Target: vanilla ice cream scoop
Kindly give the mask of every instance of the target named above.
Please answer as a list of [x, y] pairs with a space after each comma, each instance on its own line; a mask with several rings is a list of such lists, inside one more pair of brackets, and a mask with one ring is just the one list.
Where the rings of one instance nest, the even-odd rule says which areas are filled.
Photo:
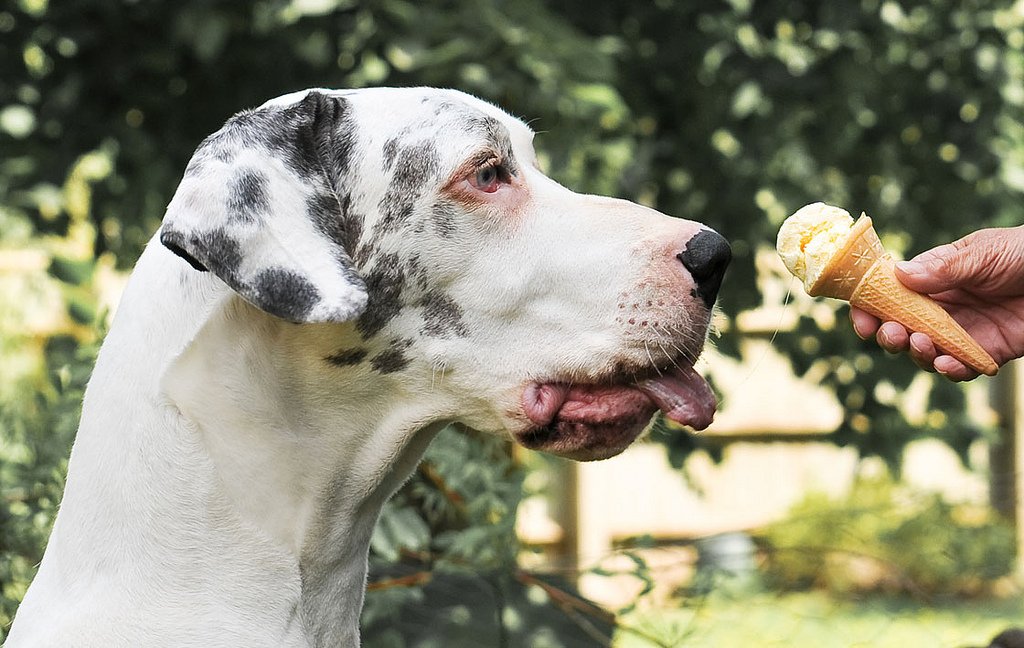
[[909, 330], [927, 334], [939, 349], [957, 358], [980, 373], [994, 375], [999, 368], [991, 357], [939, 304], [928, 296], [910, 290], [896, 278], [893, 258], [883, 247], [869, 217], [863, 214], [855, 223], [846, 210], [820, 203], [814, 203], [801, 208], [783, 223], [777, 238], [777, 250], [789, 271], [803, 282], [805, 290], [809, 295], [830, 297], [844, 300], [884, 321], [896, 321]]
[[854, 222], [850, 214], [843, 209], [819, 202], [805, 206], [786, 219], [779, 231], [777, 239], [777, 250], [788, 270], [804, 283], [805, 290], [809, 292], [837, 250], [841, 248], [848, 237]]

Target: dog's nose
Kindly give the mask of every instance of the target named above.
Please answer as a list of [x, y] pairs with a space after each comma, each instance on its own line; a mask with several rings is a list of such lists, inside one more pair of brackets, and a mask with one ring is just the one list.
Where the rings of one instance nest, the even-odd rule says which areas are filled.
[[715, 301], [726, 269], [732, 257], [730, 245], [722, 235], [710, 229], [703, 229], [690, 239], [685, 250], [676, 256], [690, 273], [696, 285], [696, 292], [710, 309]]

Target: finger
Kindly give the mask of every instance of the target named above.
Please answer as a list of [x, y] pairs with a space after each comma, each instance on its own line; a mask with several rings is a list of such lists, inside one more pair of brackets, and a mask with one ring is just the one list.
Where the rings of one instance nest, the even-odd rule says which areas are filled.
[[869, 340], [876, 334], [881, 324], [880, 320], [866, 312], [855, 307], [851, 307], [849, 314], [854, 331], [862, 340]]
[[909, 346], [908, 353], [913, 361], [921, 368], [930, 371], [935, 371], [934, 362], [938, 353], [930, 337], [925, 334], [918, 332], [912, 332], [909, 337]]
[[978, 372], [973, 370], [954, 357], [947, 355], [941, 355], [936, 357], [933, 363], [935, 371], [952, 381], [957, 382], [973, 380], [979, 376]]
[[1010, 252], [1010, 263], [1015, 271], [1010, 271], [1006, 256], [1013, 241], [1012, 229], [987, 229], [976, 231], [954, 242], [938, 246], [921, 254], [906, 262], [897, 262], [895, 270], [896, 277], [905, 285], [918, 292], [932, 294], [960, 287], [992, 285], [996, 276], [1019, 276], [1020, 260]]
[[876, 341], [882, 348], [891, 353], [896, 354], [907, 351], [909, 347], [909, 335], [906, 329], [901, 325], [895, 322], [883, 322], [879, 328], [876, 335]]
[[949, 260], [958, 252], [953, 244], [944, 244], [920, 254], [908, 261], [900, 261], [895, 264], [895, 275], [900, 282], [915, 291], [929, 294], [952, 288], [946, 271]]

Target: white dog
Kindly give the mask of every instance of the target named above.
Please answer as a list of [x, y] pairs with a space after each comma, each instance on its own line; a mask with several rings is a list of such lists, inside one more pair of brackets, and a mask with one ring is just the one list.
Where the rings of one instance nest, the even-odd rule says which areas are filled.
[[714, 395], [694, 369], [730, 250], [722, 237], [705, 227], [620, 200], [575, 194], [540, 173], [526, 125], [478, 99], [451, 90], [370, 89], [355, 91], [312, 90], [285, 96], [235, 116], [196, 150], [157, 236], [138, 261], [88, 387], [63, 501], [42, 563], [13, 624], [7, 646], [357, 647], [369, 539], [383, 503], [408, 476], [437, 430], [451, 422], [508, 435], [526, 446], [585, 461], [616, 455], [641, 432], [657, 408], [677, 422], [703, 429], [714, 416]]

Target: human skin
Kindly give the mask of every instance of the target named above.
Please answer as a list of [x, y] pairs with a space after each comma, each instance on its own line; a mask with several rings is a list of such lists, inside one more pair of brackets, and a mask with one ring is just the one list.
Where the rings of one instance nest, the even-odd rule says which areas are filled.
[[[929, 295], [943, 306], [952, 316], [1000, 365], [1024, 355], [1024, 225], [1012, 228], [994, 228], [979, 230], [951, 243], [938, 246], [911, 259], [896, 264], [896, 277], [905, 285], [915, 291]], [[863, 339], [875, 338], [880, 347], [892, 353], [906, 353], [921, 369], [937, 372], [952, 381], [967, 381], [978, 377], [978, 373], [936, 347], [926, 334], [908, 330], [899, 323], [881, 320], [853, 306], [850, 315], [854, 330]]]

